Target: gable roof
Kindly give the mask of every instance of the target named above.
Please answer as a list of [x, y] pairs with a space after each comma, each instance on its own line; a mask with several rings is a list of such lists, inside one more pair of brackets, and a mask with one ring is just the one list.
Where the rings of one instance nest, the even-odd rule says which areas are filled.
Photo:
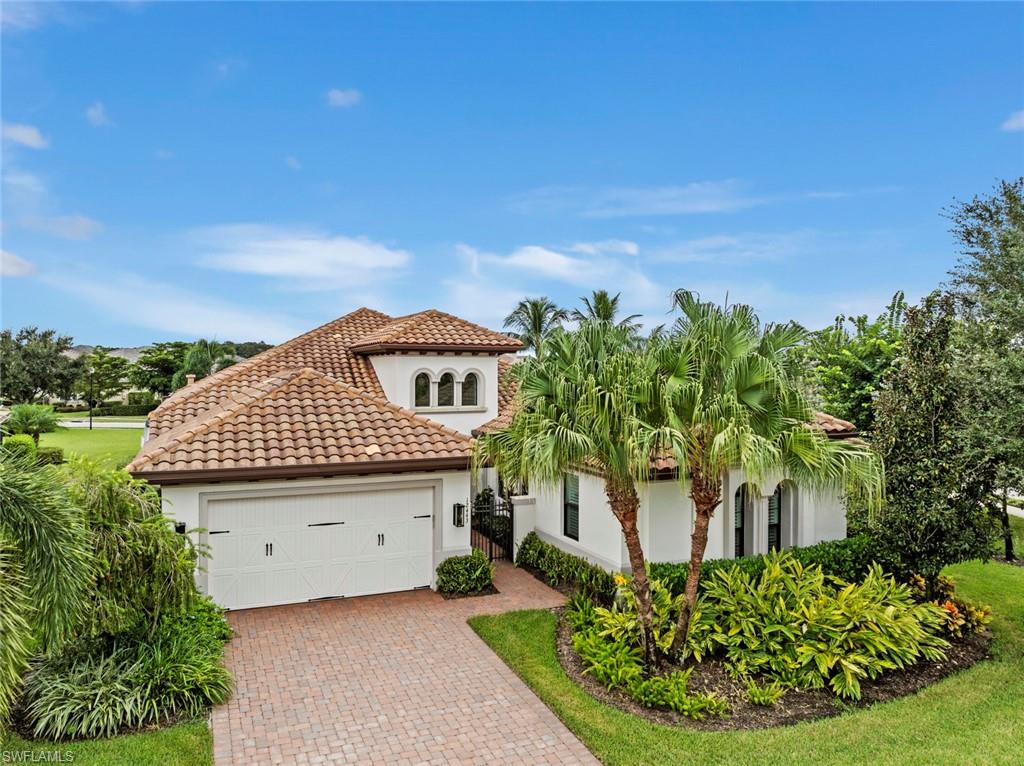
[[309, 367], [339, 382], [383, 399], [384, 393], [371, 363], [367, 358], [351, 352], [351, 346], [361, 338], [393, 321], [388, 315], [366, 308], [361, 308], [284, 343], [199, 380], [190, 386], [180, 389], [154, 409], [149, 416], [149, 435], [155, 437], [218, 407], [236, 392], [258, 384], [283, 370]]
[[517, 339], [491, 330], [435, 309], [431, 309], [395, 319], [368, 333], [351, 347], [354, 352], [364, 354], [398, 351], [439, 351], [501, 353], [522, 349], [522, 343]]
[[127, 468], [135, 477], [158, 478], [162, 484], [201, 480], [312, 476], [467, 467], [472, 446], [468, 437], [379, 398], [353, 388], [307, 367], [278, 373], [255, 384], [239, 386], [216, 406], [148, 441]]

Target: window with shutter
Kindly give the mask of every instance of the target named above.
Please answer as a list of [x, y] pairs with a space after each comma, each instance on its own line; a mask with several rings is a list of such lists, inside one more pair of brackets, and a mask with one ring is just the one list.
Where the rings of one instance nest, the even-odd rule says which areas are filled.
[[563, 483], [563, 535], [578, 542], [579, 539], [579, 475], [566, 474]]
[[768, 505], [768, 550], [780, 550], [782, 493], [782, 486], [780, 483], [776, 488], [769, 500]]

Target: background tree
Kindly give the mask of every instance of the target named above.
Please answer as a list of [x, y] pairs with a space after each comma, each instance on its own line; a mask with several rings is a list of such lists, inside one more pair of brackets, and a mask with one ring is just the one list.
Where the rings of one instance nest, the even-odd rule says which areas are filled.
[[40, 331], [37, 327], [24, 327], [15, 334], [10, 330], [0, 331], [0, 398], [13, 403], [30, 403], [49, 396], [70, 398], [80, 365], [65, 354], [73, 345], [72, 337], [60, 336], [53, 329]]
[[82, 356], [79, 378], [76, 383], [76, 392], [82, 400], [94, 399], [100, 402], [123, 393], [129, 384], [129, 375], [132, 365], [126, 358], [111, 355], [106, 347], [96, 346], [90, 353]]
[[251, 341], [239, 343], [228, 343], [235, 347], [237, 356], [246, 359], [273, 347], [273, 345], [260, 341]]
[[177, 389], [185, 385], [187, 375], [194, 374], [197, 380], [204, 378], [212, 373], [233, 365], [237, 360], [236, 350], [233, 344], [201, 339], [191, 345], [186, 352], [181, 366], [175, 373], [172, 379], [173, 388]]
[[697, 597], [701, 565], [705, 555], [711, 518], [723, 499], [723, 476], [729, 468], [739, 467], [756, 487], [768, 479], [791, 478], [803, 488], [843, 490], [851, 486], [861, 489], [870, 500], [881, 493], [882, 473], [880, 463], [867, 446], [858, 441], [832, 440], [813, 424], [814, 411], [789, 367], [790, 351], [804, 340], [804, 331], [795, 324], [761, 326], [752, 309], [744, 305], [720, 306], [700, 301], [692, 292], [677, 290], [673, 301], [682, 314], [671, 334], [653, 346], [652, 352], [664, 381], [662, 404], [660, 448], [669, 450], [678, 463], [680, 477], [694, 503], [695, 519], [691, 538], [689, 570], [672, 649], [678, 656], [684, 649]]
[[636, 486], [649, 478], [652, 455], [652, 428], [648, 425], [653, 403], [652, 386], [657, 379], [644, 356], [631, 348], [628, 332], [605, 323], [584, 323], [577, 331], [552, 334], [536, 357], [520, 362], [519, 405], [509, 425], [477, 440], [477, 462], [492, 464], [507, 483], [559, 486], [564, 474], [582, 471], [598, 472], [603, 478], [608, 503], [621, 528], [629, 556], [646, 663], [650, 666], [655, 662], [657, 650], [653, 637], [651, 596], [637, 524], [640, 504]]
[[522, 342], [527, 350], [533, 350], [538, 357], [542, 354], [544, 342], [555, 331], [561, 328], [568, 317], [568, 313], [546, 297], [521, 300], [516, 307], [504, 320], [504, 328], [512, 331], [512, 334]]
[[53, 432], [58, 428], [59, 420], [52, 406], [39, 404], [20, 404], [13, 406], [7, 419], [3, 422], [2, 427], [5, 432], [13, 434], [25, 434], [30, 435], [38, 448], [40, 434]]
[[903, 338], [903, 354], [891, 371], [877, 402], [873, 445], [885, 461], [886, 472], [886, 502], [871, 524], [871, 533], [887, 557], [893, 561], [899, 576], [922, 575], [932, 593], [942, 567], [959, 561], [989, 557], [993, 539], [992, 494], [996, 472], [992, 461], [979, 461], [977, 448], [972, 443], [970, 421], [976, 415], [970, 406], [972, 381], [956, 363], [953, 341], [957, 327], [954, 296], [935, 292], [918, 306], [908, 309]]
[[993, 461], [996, 471], [996, 485], [1001, 495], [1001, 519], [1005, 559], [1015, 559], [1008, 507], [1008, 492], [1024, 488], [1024, 177], [1011, 182], [1000, 182], [992, 194], [957, 204], [946, 213], [953, 223], [952, 233], [961, 247], [962, 259], [951, 275], [965, 321], [962, 346], [961, 368], [973, 380], [969, 390], [976, 394], [969, 426], [974, 433], [971, 441], [982, 453], [977, 459]]
[[838, 316], [832, 326], [810, 334], [807, 341], [794, 352], [811, 366], [810, 381], [814, 395], [820, 399], [821, 408], [831, 414], [854, 423], [861, 432], [871, 432], [874, 421], [874, 402], [882, 386], [882, 380], [900, 353], [902, 328], [907, 305], [902, 291], [896, 293], [884, 313], [871, 322], [866, 314], [854, 317]]
[[72, 636], [82, 619], [83, 604], [81, 593], [89, 578], [90, 564], [81, 512], [70, 499], [61, 472], [54, 466], [39, 467], [35, 462], [0, 451], [0, 571], [0, 606], [16, 609], [16, 614], [0, 611], [0, 693], [0, 719], [4, 716], [19, 685], [30, 651], [51, 651]]
[[616, 324], [623, 329], [633, 334], [639, 333], [640, 325], [636, 320], [642, 315], [633, 314], [617, 321], [620, 305], [620, 297], [621, 293], [611, 296], [608, 291], [602, 289], [593, 291], [590, 297], [584, 296], [580, 298], [583, 303], [583, 309], [574, 309], [570, 315], [573, 320], [581, 323], [589, 321], [601, 321]]
[[176, 372], [183, 368], [186, 354], [191, 344], [181, 341], [155, 343], [143, 351], [129, 372], [129, 380], [133, 387], [147, 390], [160, 397], [166, 397], [174, 390], [173, 379]]

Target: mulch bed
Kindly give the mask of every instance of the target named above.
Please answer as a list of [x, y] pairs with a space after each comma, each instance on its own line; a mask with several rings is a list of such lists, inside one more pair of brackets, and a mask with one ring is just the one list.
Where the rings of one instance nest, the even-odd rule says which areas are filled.
[[469, 593], [441, 593], [444, 599], [449, 600], [494, 595], [501, 592], [492, 584], [478, 591]]
[[549, 580], [546, 574], [541, 570], [531, 566], [520, 564], [515, 564], [516, 567], [530, 574], [535, 578], [549, 587], [568, 597], [576, 593], [578, 589], [575, 585], [567, 583], [561, 583], [557, 585], [552, 585]]
[[[570, 627], [563, 617], [563, 609], [557, 609], [556, 649], [561, 665], [569, 677], [597, 700], [655, 723], [670, 725], [682, 724], [695, 729], [712, 730], [762, 729], [839, 715], [852, 709], [862, 708], [912, 694], [942, 678], [969, 667], [987, 657], [991, 639], [990, 633], [953, 642], [944, 661], [919, 663], [903, 672], [886, 674], [875, 681], [862, 681], [862, 698], [858, 702], [839, 700], [829, 689], [807, 690], [790, 690], [773, 706], [753, 705], [745, 699], [745, 685], [730, 677], [722, 663], [712, 659], [697, 664], [690, 679], [689, 690], [696, 692], [713, 692], [727, 701], [730, 711], [725, 717], [695, 721], [671, 711], [645, 708], [621, 690], [609, 691], [584, 672], [584, 666], [572, 646]], [[675, 668], [667, 667], [666, 672]]]

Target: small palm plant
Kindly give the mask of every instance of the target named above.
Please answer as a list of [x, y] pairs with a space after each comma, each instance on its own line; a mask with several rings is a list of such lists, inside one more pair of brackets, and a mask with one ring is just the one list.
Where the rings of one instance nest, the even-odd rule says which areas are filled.
[[558, 306], [547, 297], [520, 300], [516, 307], [504, 320], [504, 327], [512, 332], [523, 343], [525, 350], [533, 350], [538, 357], [542, 354], [544, 342], [556, 331], [560, 329], [568, 317], [568, 312]]
[[556, 485], [567, 472], [587, 471], [602, 475], [609, 505], [621, 528], [629, 556], [641, 630], [641, 642], [648, 668], [656, 661], [658, 650], [653, 636], [651, 594], [638, 528], [639, 499], [637, 487], [649, 478], [655, 431], [648, 424], [650, 415], [657, 413], [658, 398], [652, 390], [658, 379], [649, 359], [633, 348], [629, 332], [606, 322], [585, 322], [577, 331], [554, 334], [543, 344], [543, 352], [519, 365], [519, 405], [508, 426], [487, 434], [477, 442], [476, 465], [492, 464], [508, 482]]
[[701, 301], [693, 293], [682, 290], [675, 292], [674, 304], [682, 313], [672, 333], [652, 342], [651, 352], [664, 385], [656, 387], [661, 398], [660, 433], [661, 447], [675, 457], [696, 511], [685, 594], [671, 653], [682, 654], [697, 597], [697, 591], [711, 517], [723, 498], [722, 482], [725, 471], [738, 466], [755, 486], [773, 476], [785, 476], [812, 490], [859, 490], [870, 503], [877, 503], [883, 489], [883, 470], [875, 453], [860, 440], [832, 440], [814, 424], [814, 412], [790, 367], [789, 350], [804, 340], [804, 331], [795, 324], [762, 326], [751, 308], [742, 304], [724, 307]]
[[10, 415], [3, 423], [3, 429], [12, 434], [29, 434], [38, 447], [40, 434], [53, 432], [58, 428], [59, 422], [53, 407], [49, 405], [35, 404], [18, 404], [11, 407]]

